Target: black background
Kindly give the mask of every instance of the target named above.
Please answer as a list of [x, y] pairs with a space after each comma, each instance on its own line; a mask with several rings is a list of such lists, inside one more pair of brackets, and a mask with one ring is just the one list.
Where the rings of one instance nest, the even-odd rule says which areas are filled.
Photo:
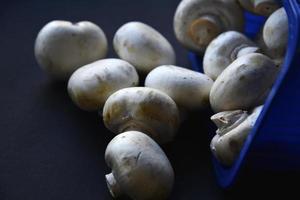
[[[116, 57], [111, 44], [114, 33], [120, 26], [129, 21], [141, 21], [152, 26], [161, 32], [174, 46], [177, 56], [177, 62], [179, 66], [189, 67], [187, 52], [176, 42], [172, 26], [172, 19], [179, 0], [132, 0], [128, 1], [116, 0], [100, 0], [96, 1], [72, 0], [54, 1], [27, 0], [19, 1], [0, 2], [0, 86], [1, 92], [0, 103], [1, 107], [0, 130], [0, 199], [11, 200], [45, 200], [84, 199], [88, 200], [111, 199], [105, 183], [104, 175], [109, 172], [104, 160], [104, 152], [107, 145], [114, 135], [104, 128], [101, 117], [96, 113], [88, 113], [80, 110], [74, 106], [67, 94], [66, 83], [58, 83], [53, 81], [38, 67], [33, 54], [34, 40], [39, 30], [48, 22], [57, 19], [74, 21], [89, 20], [99, 25], [107, 35], [109, 43], [109, 57]], [[268, 197], [278, 193], [283, 193], [286, 197], [295, 192], [297, 196], [297, 185], [292, 184], [293, 179], [284, 175], [274, 174], [256, 173], [229, 191], [225, 191], [219, 188], [216, 182], [210, 159], [208, 127], [213, 126], [205, 113], [194, 113], [182, 126], [174, 143], [163, 146], [174, 168], [176, 175], [176, 179], [173, 192], [170, 199], [245, 199], [249, 197], [260, 199], [264, 194]], [[248, 172], [243, 173], [249, 177]]]

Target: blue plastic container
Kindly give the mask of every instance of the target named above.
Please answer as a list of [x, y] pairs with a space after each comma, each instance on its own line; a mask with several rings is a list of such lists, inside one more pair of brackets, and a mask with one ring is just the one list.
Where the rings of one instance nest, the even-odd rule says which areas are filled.
[[[227, 188], [233, 185], [241, 171], [245, 166], [250, 167], [253, 171], [262, 169], [263, 170], [279, 171], [283, 172], [288, 171], [293, 171], [300, 172], [300, 34], [300, 2], [296, 0], [286, 0], [282, 1], [288, 15], [289, 23], [289, 36], [288, 47], [284, 63], [281, 71], [265, 103], [263, 110], [258, 119], [253, 129], [246, 140], [243, 148], [238, 158], [231, 168], [224, 167], [213, 157], [213, 162], [217, 178], [221, 187]], [[266, 18], [245, 13], [247, 21], [245, 31], [246, 35], [253, 38], [260, 29]], [[189, 58], [191, 62], [193, 69], [197, 71], [202, 71], [202, 59], [193, 53], [189, 53]], [[212, 130], [213, 134], [216, 131]]]

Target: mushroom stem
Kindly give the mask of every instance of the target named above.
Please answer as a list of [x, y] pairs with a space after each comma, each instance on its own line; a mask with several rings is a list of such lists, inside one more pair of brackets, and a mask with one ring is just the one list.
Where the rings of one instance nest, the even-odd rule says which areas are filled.
[[215, 37], [221, 33], [221, 26], [222, 26], [219, 19], [215, 16], [211, 15], [204, 15], [199, 18], [194, 20], [191, 24], [189, 30], [189, 34], [191, 38], [194, 42], [200, 46], [207, 46]]
[[266, 14], [270, 13], [275, 10], [278, 6], [278, 4], [273, 0], [252, 0], [253, 5], [254, 9], [255, 12], [260, 13], [266, 13]]
[[248, 116], [247, 112], [245, 111], [240, 110], [236, 110], [234, 111], [226, 111], [219, 113], [216, 114], [211, 117], [211, 119], [215, 124], [218, 128], [217, 132], [216, 130], [217, 135], [221, 136], [226, 134], [228, 132], [240, 125], [243, 121], [245, 121]]
[[245, 47], [239, 50], [237, 54], [236, 58], [238, 58], [247, 54], [254, 53], [260, 53], [260, 51], [261, 51], [259, 47], [250, 46], [246, 46], [248, 47]]
[[113, 197], [113, 198], [117, 198], [121, 196], [122, 195], [122, 191], [118, 183], [113, 174], [114, 173], [112, 173], [105, 175], [105, 176], [108, 188], [110, 192]]

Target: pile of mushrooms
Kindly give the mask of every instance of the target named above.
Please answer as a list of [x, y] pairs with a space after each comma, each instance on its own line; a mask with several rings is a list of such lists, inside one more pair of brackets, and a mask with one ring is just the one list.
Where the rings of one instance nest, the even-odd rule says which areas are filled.
[[[204, 55], [203, 64], [204, 72], [215, 81], [211, 89], [209, 98], [211, 107], [216, 114], [210, 118], [216, 125], [218, 129], [211, 142], [211, 150], [219, 162], [225, 166], [231, 166], [237, 158], [261, 111], [264, 103], [270, 92], [280, 70], [283, 62], [287, 46], [288, 28], [288, 20], [284, 8], [280, 8], [271, 14], [263, 26], [262, 31], [261, 42], [257, 44], [250, 40], [240, 33], [233, 31], [229, 31], [221, 34], [212, 41], [208, 46]], [[257, 5], [261, 2], [265, 7], [269, 3], [275, 6], [271, 1], [256, 1]]]
[[[174, 172], [170, 162], [160, 146], [173, 141], [182, 121], [186, 119], [190, 112], [201, 111], [211, 107], [216, 114], [210, 118], [218, 128], [210, 146], [214, 156], [223, 164], [227, 166], [232, 165], [238, 156], [262, 109], [265, 101], [280, 70], [287, 44], [288, 27], [286, 11], [282, 8], [272, 13], [279, 5], [271, 0], [242, 1], [228, 0], [182, 0], [177, 9], [174, 18], [174, 31], [179, 42], [188, 49], [204, 56], [203, 62], [204, 74], [176, 65], [176, 57], [173, 48], [166, 38], [155, 29], [141, 22], [129, 22], [119, 28], [115, 34], [113, 41], [113, 46], [119, 58], [105, 58], [107, 51], [107, 39], [101, 28], [91, 22], [72, 23], [65, 21], [53, 21], [44, 26], [38, 35], [35, 44], [35, 55], [38, 63], [53, 79], [68, 80], [67, 88], [71, 100], [81, 109], [87, 111], [100, 111], [105, 126], [116, 135], [108, 145], [105, 154], [106, 163], [113, 171], [105, 176], [111, 195], [115, 198], [125, 196], [138, 200], [156, 200], [167, 199], [171, 192], [174, 180]], [[270, 15], [262, 30], [261, 43], [257, 44], [242, 34], [244, 24], [243, 9], [263, 15]], [[139, 74], [146, 77], [143, 87], [139, 82]]]

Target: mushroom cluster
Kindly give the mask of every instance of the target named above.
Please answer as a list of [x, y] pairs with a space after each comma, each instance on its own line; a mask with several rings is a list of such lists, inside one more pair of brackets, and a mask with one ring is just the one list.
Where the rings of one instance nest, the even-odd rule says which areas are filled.
[[[275, 1], [267, 0], [238, 1], [234, 0], [182, 0], [177, 9], [174, 18], [174, 29], [177, 39], [184, 47], [201, 55], [204, 54], [203, 63], [204, 73], [196, 72], [176, 65], [176, 56], [172, 46], [165, 37], [152, 27], [141, 22], [129, 22], [120, 27], [115, 34], [113, 41], [113, 47], [119, 58], [105, 58], [107, 51], [107, 39], [101, 28], [91, 22], [72, 23], [65, 21], [52, 21], [42, 28], [37, 37], [35, 44], [35, 55], [38, 63], [51, 77], [68, 81], [67, 87], [70, 98], [80, 109], [87, 111], [100, 111], [105, 127], [116, 135], [107, 146], [105, 154], [106, 163], [113, 171], [105, 176], [111, 195], [116, 198], [124, 195], [135, 200], [166, 200], [171, 192], [174, 180], [174, 172], [170, 162], [160, 146], [173, 141], [181, 122], [192, 112], [210, 108], [217, 113], [210, 118], [218, 128], [210, 146], [213, 153], [220, 162], [228, 167], [233, 164], [253, 127], [261, 111], [282, 64], [287, 44], [288, 27], [286, 11], [282, 8], [272, 12], [279, 6]], [[263, 15], [270, 15], [263, 28], [260, 45], [255, 43], [241, 33], [244, 25], [243, 9]], [[144, 85], [139, 84], [139, 75], [146, 76]]]
[[[287, 46], [288, 38], [288, 19], [285, 9], [280, 7], [279, 3], [274, 0], [230, 0], [226, 1], [220, 0], [182, 0], [177, 9], [174, 18], [174, 28], [175, 34], [179, 42], [187, 49], [203, 56], [203, 72], [214, 81], [209, 90], [209, 100], [212, 110], [218, 114], [214, 115], [212, 119], [219, 128], [216, 135], [211, 142], [211, 150], [219, 161], [225, 165], [231, 165], [237, 156], [239, 151], [242, 147], [243, 142], [253, 126], [258, 114], [248, 116], [249, 120], [245, 120], [246, 113], [251, 113], [254, 108], [264, 103], [275, 81], [283, 63]], [[167, 71], [165, 66], [162, 70], [158, 68], [149, 74], [146, 80], [146, 85], [153, 86], [168, 93], [181, 107], [191, 99], [197, 98], [178, 98], [179, 94], [184, 94], [191, 97], [190, 90], [185, 88], [184, 91], [176, 85], [182, 82], [181, 77], [176, 77], [176, 81], [170, 85], [166, 84], [169, 80], [172, 73]], [[255, 42], [246, 37], [242, 32], [244, 24], [244, 11], [251, 12], [258, 15], [269, 16], [260, 32], [259, 40]], [[169, 90], [173, 88], [179, 89], [174, 93]], [[164, 74], [164, 78], [159, 78], [159, 74]], [[196, 86], [192, 90], [197, 91]], [[253, 113], [259, 113], [256, 109]], [[188, 88], [193, 88], [189, 84]]]
[[219, 127], [211, 142], [211, 150], [219, 162], [225, 166], [230, 166], [235, 162], [244, 143], [247, 137], [250, 133], [262, 109], [264, 103], [270, 92], [280, 70], [284, 59], [287, 45], [288, 29], [288, 20], [284, 7], [274, 11], [277, 5], [274, 1], [265, 1], [242, 1], [244, 6], [251, 5], [257, 9], [251, 11], [265, 15], [270, 15], [266, 11], [273, 10], [273, 12], [266, 21], [262, 29], [262, 34], [260, 43], [256, 44], [240, 33], [233, 31], [229, 31], [221, 34], [212, 41], [208, 46], [204, 55], [203, 64], [204, 72], [209, 76], [215, 80], [210, 92], [209, 100], [212, 109], [216, 114], [210, 118]]

